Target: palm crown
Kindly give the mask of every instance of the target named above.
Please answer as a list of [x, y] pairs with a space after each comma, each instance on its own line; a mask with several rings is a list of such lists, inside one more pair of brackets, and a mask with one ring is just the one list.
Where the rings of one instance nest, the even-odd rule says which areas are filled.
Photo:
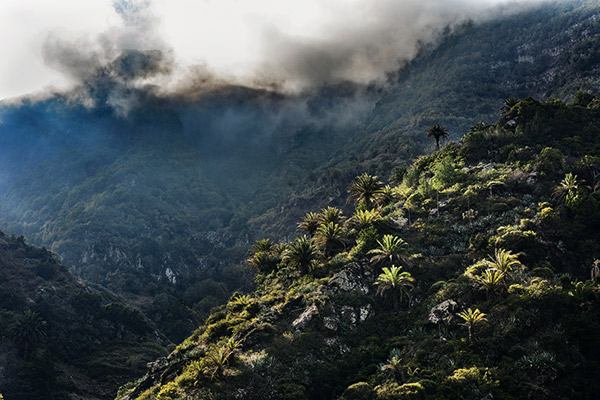
[[404, 240], [400, 238], [393, 235], [384, 235], [381, 241], [378, 240], [379, 247], [375, 249], [369, 251], [368, 254], [372, 254], [371, 262], [389, 261], [390, 264], [394, 264], [394, 263], [401, 255], [407, 251], [408, 245]]
[[436, 141], [436, 148], [439, 149], [439, 145], [440, 139], [445, 139], [447, 138], [449, 134], [446, 128], [441, 125], [437, 124], [434, 124], [428, 129], [427, 136], [429, 138], [433, 137]]
[[389, 292], [391, 292], [394, 300], [394, 308], [397, 309], [396, 295], [398, 295], [401, 302], [405, 297], [410, 301], [410, 291], [414, 286], [414, 279], [409, 272], [400, 272], [402, 267], [393, 266], [390, 268], [384, 267], [381, 274], [377, 278], [374, 284], [378, 285], [377, 294], [384, 295]]
[[364, 173], [363, 174], [355, 178], [348, 189], [350, 195], [349, 197], [359, 203], [363, 203], [367, 209], [371, 208], [375, 201], [379, 199], [384, 192], [383, 183], [377, 180], [377, 177]]

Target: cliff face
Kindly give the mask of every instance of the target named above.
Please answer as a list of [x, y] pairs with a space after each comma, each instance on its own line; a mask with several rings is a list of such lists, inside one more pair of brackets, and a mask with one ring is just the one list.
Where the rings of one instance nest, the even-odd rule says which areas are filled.
[[[221, 399], [290, 399], [505, 398], [590, 398], [598, 389], [595, 378], [600, 347], [595, 330], [600, 327], [598, 267], [600, 215], [597, 172], [600, 164], [600, 103], [597, 96], [578, 94], [574, 103], [525, 101], [507, 103], [497, 124], [476, 126], [461, 140], [415, 162], [395, 187], [377, 189], [371, 202], [362, 197], [355, 212], [345, 216], [333, 207], [305, 217], [299, 227], [312, 235], [286, 243], [258, 242], [254, 245], [248, 261], [257, 271], [255, 292], [234, 295], [227, 304], [214, 310], [205, 323], [170, 355], [148, 365], [148, 372], [140, 381], [123, 386], [118, 399], [174, 399], [187, 397]], [[366, 174], [351, 183], [353, 194], [359, 181], [370, 178]]]
[[55, 254], [44, 249], [27, 244], [22, 237], [8, 236], [0, 232], [0, 357], [0, 391], [6, 399], [60, 399], [70, 395], [82, 399], [112, 399], [118, 386], [142, 371], [146, 361], [156, 357], [165, 351], [166, 339], [138, 310], [125, 305], [119, 298], [105, 291], [90, 287], [76, 280], [60, 262]]

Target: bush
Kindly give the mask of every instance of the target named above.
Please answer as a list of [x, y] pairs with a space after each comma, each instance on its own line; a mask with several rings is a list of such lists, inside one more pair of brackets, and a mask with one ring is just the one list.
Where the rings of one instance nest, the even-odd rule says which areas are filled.
[[348, 387], [344, 392], [340, 400], [371, 400], [375, 399], [375, 391], [371, 388], [369, 384], [365, 382], [358, 382]]
[[401, 385], [395, 382], [391, 382], [377, 387], [377, 399], [386, 400], [401, 400], [399, 399], [414, 400], [425, 399], [425, 390], [420, 383], [408, 383]]

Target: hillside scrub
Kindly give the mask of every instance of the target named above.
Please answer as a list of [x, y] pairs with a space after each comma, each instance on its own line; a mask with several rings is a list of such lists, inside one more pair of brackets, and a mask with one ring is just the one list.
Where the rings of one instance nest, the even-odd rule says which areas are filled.
[[[235, 294], [228, 303], [213, 310], [210, 317], [170, 355], [155, 362], [140, 381], [122, 388], [118, 399], [176, 399], [181, 398], [244, 399], [438, 399], [593, 398], [599, 389], [598, 374], [600, 314], [599, 243], [598, 184], [593, 160], [600, 154], [600, 108], [597, 96], [591, 95], [586, 107], [551, 100], [543, 103], [530, 99], [515, 102], [496, 124], [475, 127], [458, 143], [450, 143], [438, 151], [418, 159], [391, 188], [394, 197], [388, 204], [358, 200], [358, 209], [348, 218], [327, 219], [335, 210], [306, 215], [298, 227], [309, 235], [284, 243], [257, 242], [248, 260], [255, 271], [256, 289], [248, 294]], [[410, 277], [397, 297], [377, 295], [392, 290], [391, 275]], [[564, 201], [552, 195], [570, 173], [578, 179], [577, 187], [569, 186]], [[320, 238], [328, 224], [335, 226], [335, 244]]]

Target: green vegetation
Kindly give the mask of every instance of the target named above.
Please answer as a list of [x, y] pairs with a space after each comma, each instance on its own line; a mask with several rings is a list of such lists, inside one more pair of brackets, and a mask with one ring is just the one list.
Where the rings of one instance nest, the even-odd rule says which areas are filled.
[[122, 383], [144, 372], [146, 363], [165, 353], [168, 341], [139, 310], [123, 304], [122, 300], [103, 290], [85, 285], [75, 279], [59, 261], [57, 255], [44, 249], [27, 244], [23, 237], [0, 233], [0, 346], [2, 353], [0, 360], [0, 391], [7, 400], [16, 399], [40, 400], [68, 398], [73, 394], [109, 399], [114, 397], [115, 383]]
[[[312, 235], [277, 244], [262, 239], [252, 247], [249, 263], [256, 271], [256, 289], [247, 295], [234, 295], [227, 304], [213, 310], [210, 317], [166, 359], [166, 364], [121, 391], [128, 399], [185, 398], [231, 399], [243, 392], [245, 398], [332, 399], [480, 399], [485, 397], [503, 399], [561, 397], [579, 399], [593, 398], [600, 389], [598, 382], [600, 307], [600, 250], [598, 196], [592, 160], [600, 155], [600, 99], [590, 94], [588, 106], [531, 100], [510, 101], [497, 124], [475, 127], [458, 143], [450, 143], [432, 154], [418, 158], [391, 189], [395, 198], [387, 204], [362, 201], [347, 220], [335, 207], [304, 217], [299, 228]], [[553, 194], [567, 175], [577, 179], [577, 185], [568, 185], [564, 202]], [[272, 258], [268, 268], [256, 263], [258, 253]]]

